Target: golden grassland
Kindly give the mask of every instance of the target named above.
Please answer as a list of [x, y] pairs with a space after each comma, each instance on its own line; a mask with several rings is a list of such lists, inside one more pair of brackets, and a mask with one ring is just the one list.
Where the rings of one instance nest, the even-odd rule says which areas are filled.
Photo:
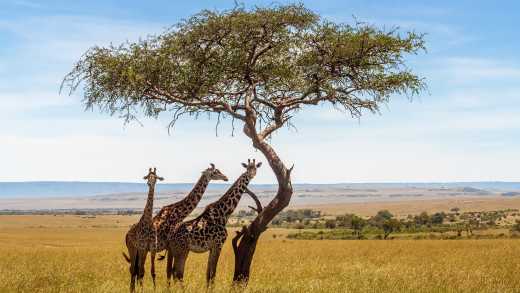
[[[251, 281], [245, 292], [520, 292], [520, 280], [517, 275], [520, 268], [520, 241], [508, 239], [478, 240], [398, 240], [320, 241], [288, 240], [283, 237], [289, 230], [270, 229], [262, 237], [255, 256]], [[120, 216], [98, 216], [94, 218], [83, 218], [79, 216], [0, 216], [0, 292], [128, 292], [128, 267], [121, 254], [124, 248], [123, 238], [129, 224], [135, 221], [138, 217]], [[186, 292], [205, 292], [205, 271], [207, 254], [191, 254], [187, 264], [184, 288]], [[233, 255], [229, 240], [220, 258], [214, 292], [229, 292], [233, 266]], [[168, 291], [165, 285], [164, 262], [158, 262], [158, 292], [179, 292], [182, 288], [175, 286]], [[144, 291], [153, 292], [147, 266]]]

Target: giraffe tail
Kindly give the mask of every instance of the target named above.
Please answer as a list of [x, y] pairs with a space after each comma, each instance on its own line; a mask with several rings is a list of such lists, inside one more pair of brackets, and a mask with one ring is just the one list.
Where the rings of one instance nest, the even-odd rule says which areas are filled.
[[124, 258], [125, 258], [128, 263], [130, 263], [131, 260], [130, 260], [129, 256], [125, 253], [124, 252], [122, 253]]

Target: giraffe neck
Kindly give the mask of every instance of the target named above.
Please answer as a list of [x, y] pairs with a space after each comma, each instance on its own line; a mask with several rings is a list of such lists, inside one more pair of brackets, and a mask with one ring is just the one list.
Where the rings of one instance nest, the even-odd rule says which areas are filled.
[[143, 214], [141, 218], [141, 221], [143, 221], [147, 223], [152, 223], [153, 210], [153, 206], [154, 194], [155, 186], [153, 185], [154, 186], [149, 186], [149, 188], [147, 202], [144, 209]]
[[185, 208], [183, 209], [179, 209], [179, 213], [174, 216], [181, 218], [185, 218], [195, 209], [202, 197], [205, 192], [210, 181], [208, 177], [204, 174], [202, 174], [198, 181], [188, 195], [183, 199], [181, 203]]
[[242, 195], [245, 191], [250, 181], [250, 179], [247, 172], [240, 176], [228, 190], [217, 202], [216, 207], [222, 207], [219, 203], [223, 203], [223, 208], [220, 213], [226, 221], [235, 210], [240, 200]]

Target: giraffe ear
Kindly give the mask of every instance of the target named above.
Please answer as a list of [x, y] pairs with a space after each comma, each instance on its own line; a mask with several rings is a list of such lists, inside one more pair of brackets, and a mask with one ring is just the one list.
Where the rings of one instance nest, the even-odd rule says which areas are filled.
[[211, 168], [214, 169], [215, 169], [215, 165], [212, 163], [210, 163]]
[[242, 166], [245, 168], [249, 167], [248, 166], [246, 163], [242, 163]]
[[158, 175], [157, 179], [161, 181], [165, 180], [164, 179], [163, 177], [159, 177]]
[[258, 162], [260, 163], [256, 164], [256, 167], [259, 168], [262, 164], [262, 162]]

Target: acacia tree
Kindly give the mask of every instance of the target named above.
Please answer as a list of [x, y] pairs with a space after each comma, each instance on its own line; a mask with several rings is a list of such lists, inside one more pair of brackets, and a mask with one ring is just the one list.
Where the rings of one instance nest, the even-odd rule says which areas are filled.
[[396, 231], [399, 231], [401, 227], [401, 222], [398, 220], [394, 218], [392, 218], [384, 220], [381, 226], [384, 232], [384, 239], [387, 239], [390, 234]]
[[277, 193], [268, 205], [258, 211], [257, 217], [240, 231], [233, 240], [235, 259], [234, 281], [248, 281], [250, 274], [250, 267], [259, 237], [274, 217], [289, 204], [293, 191], [291, 183], [292, 167], [288, 168], [270, 143], [269, 138], [280, 128], [291, 125], [292, 117], [307, 106], [329, 104], [357, 118], [366, 113], [377, 113], [380, 106], [396, 94], [404, 94], [410, 97], [424, 89], [424, 82], [406, 67], [404, 57], [409, 54], [415, 54], [424, 49], [423, 36], [412, 32], [400, 33], [397, 29], [386, 31], [367, 24], [344, 25], [322, 20], [320, 16], [301, 5], [285, 5], [247, 9], [241, 6], [225, 11], [203, 11], [183, 21], [161, 34], [118, 46], [94, 47], [88, 50], [64, 79], [63, 85], [72, 92], [82, 85], [86, 109], [97, 107], [102, 111], [119, 115], [127, 121], [135, 119], [141, 109], [146, 116], [157, 118], [162, 113], [170, 113], [172, 126], [183, 114], [197, 117], [202, 113], [215, 113], [217, 123], [228, 117], [233, 125], [239, 122], [244, 134], [251, 139], [252, 145], [264, 155], [276, 177], [278, 184]]

